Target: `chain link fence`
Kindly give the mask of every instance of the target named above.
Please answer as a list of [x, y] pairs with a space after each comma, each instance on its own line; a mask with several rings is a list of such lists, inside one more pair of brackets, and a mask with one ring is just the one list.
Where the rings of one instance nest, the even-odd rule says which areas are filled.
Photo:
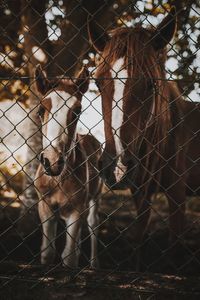
[[[200, 62], [199, 44], [200, 38], [200, 6], [198, 1], [120, 1], [83, 1], [77, 0], [11, 1], [1, 1], [0, 62], [0, 159], [0, 282], [2, 299], [35, 299], [39, 298], [66, 299], [70, 297], [86, 299], [122, 299], [170, 299], [199, 299], [200, 293], [198, 278], [200, 269], [199, 178], [200, 135], [199, 128], [199, 84]], [[157, 36], [163, 35], [159, 44], [167, 44], [166, 51], [159, 54], [159, 67], [164, 70], [147, 80], [143, 67], [150, 58], [152, 49], [145, 52], [152, 39], [138, 52], [132, 52], [135, 56], [129, 57], [127, 66], [120, 55], [111, 65], [110, 57], [128, 47], [124, 31], [128, 28], [130, 37], [134, 28], [141, 31], [141, 27], [148, 30], [148, 36], [157, 29]], [[166, 159], [154, 161], [164, 152], [155, 152], [165, 144], [163, 124], [146, 138], [145, 133], [154, 121], [160, 126], [159, 117], [154, 119], [161, 106], [161, 120], [170, 111], [171, 125], [166, 135], [174, 138], [168, 149], [178, 148]], [[169, 207], [166, 195], [170, 198], [173, 187], [193, 170], [197, 170], [190, 183], [185, 180], [184, 185], [175, 190], [175, 197]], [[121, 31], [123, 39], [115, 43], [108, 53], [104, 46], [117, 31]], [[132, 106], [127, 108], [123, 102], [129, 94], [128, 85], [135, 101], [141, 101], [132, 113]], [[168, 84], [174, 87], [172, 100], [168, 108], [162, 104], [167, 103], [165, 89]], [[176, 104], [182, 96], [185, 100], [183, 112], [176, 114]], [[186, 146], [192, 149], [177, 169], [179, 160]], [[181, 129], [188, 134], [186, 138], [179, 131], [177, 140], [174, 132], [183, 123]], [[134, 63], [141, 61], [140, 74], [134, 73]], [[135, 120], [141, 117], [143, 123], [150, 121], [142, 130]], [[185, 202], [179, 200], [185, 189], [190, 189]], [[138, 170], [143, 170], [144, 178], [138, 183]], [[165, 33], [159, 25], [166, 19], [165, 27], [170, 26]], [[157, 146], [154, 139], [157, 132], [162, 132]], [[139, 32], [138, 46], [143, 42], [143, 31]], [[166, 176], [161, 173], [164, 167], [170, 169]], [[127, 140], [134, 130], [137, 137]], [[135, 138], [137, 143], [134, 149], [130, 147]], [[186, 206], [184, 224], [180, 211], [182, 215]], [[173, 166], [172, 161], [174, 156], [178, 158]], [[176, 18], [176, 29], [171, 25]], [[120, 184], [126, 175], [126, 184]], [[169, 242], [171, 234], [176, 239]], [[163, 184], [163, 177], [170, 185]], [[149, 145], [145, 147], [144, 139]], [[157, 103], [159, 96], [162, 101]], [[145, 95], [147, 85], [149, 90]], [[151, 218], [146, 217], [150, 212]], [[122, 137], [123, 125], [125, 129]]]

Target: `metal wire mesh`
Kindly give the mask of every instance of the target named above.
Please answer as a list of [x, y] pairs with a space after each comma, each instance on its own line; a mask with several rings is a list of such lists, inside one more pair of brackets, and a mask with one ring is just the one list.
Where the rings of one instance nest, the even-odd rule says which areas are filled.
[[[198, 169], [200, 152], [199, 146], [199, 70], [200, 7], [198, 1], [142, 1], [64, 1], [21, 1], [1, 1], [0, 100], [1, 136], [0, 189], [0, 283], [3, 297], [9, 291], [10, 300], [14, 297], [28, 297], [29, 289], [33, 290], [33, 297], [37, 297], [44, 287], [43, 297], [61, 299], [67, 295], [88, 299], [96, 297], [147, 299], [159, 299], [199, 297], [198, 277], [200, 268], [199, 211], [199, 199], [198, 170], [191, 183], [183, 178], [189, 177], [193, 169]], [[142, 68], [151, 55], [149, 47], [157, 37], [151, 37], [135, 55], [127, 58], [128, 63], [120, 65], [118, 56], [118, 65], [110, 64], [110, 56], [105, 56], [105, 48], [98, 51], [95, 44], [102, 46], [118, 30], [129, 28], [129, 40], [134, 28], [147, 28], [148, 36], [157, 29], [157, 36], [163, 33], [161, 23], [167, 15], [177, 19], [177, 26], [173, 38], [168, 41], [169, 28], [166, 36], [161, 37], [162, 43], [167, 44], [166, 53], [161, 52], [151, 64], [150, 74], [158, 64], [163, 65], [162, 57], [166, 56], [165, 68], [149, 79]], [[159, 120], [164, 118], [170, 110], [171, 125], [165, 137], [163, 126]], [[119, 52], [128, 44], [116, 42], [108, 55]], [[181, 168], [177, 167], [184, 148], [191, 148], [192, 143], [196, 145], [191, 151], [186, 153]], [[170, 103], [164, 87], [168, 85], [176, 86]], [[184, 110], [178, 113], [176, 104], [182, 96], [185, 100]], [[122, 103], [131, 96], [138, 106], [127, 107]], [[183, 179], [184, 185], [176, 191], [177, 199], [173, 198], [171, 191]], [[170, 140], [167, 159], [161, 150], [170, 136]], [[183, 202], [179, 199], [184, 189], [190, 190], [189, 197]], [[97, 30], [94, 35], [89, 37], [88, 30], [90, 22]], [[186, 204], [184, 225], [179, 219], [176, 211], [183, 213]], [[152, 135], [146, 135], [153, 122], [158, 125]], [[158, 132], [161, 136], [157, 144], [153, 139]], [[143, 171], [142, 179], [138, 182], [138, 170]], [[127, 140], [135, 129], [137, 137]], [[151, 217], [146, 231], [146, 222], [150, 211]], [[178, 218], [170, 224], [172, 213]], [[120, 184], [127, 172], [126, 184]], [[140, 66], [134, 67], [134, 62], [142, 61]], [[170, 169], [167, 176], [162, 173], [164, 169]], [[168, 243], [168, 235], [176, 238]], [[140, 117], [145, 127], [139, 127]], [[144, 224], [140, 232], [137, 223]], [[175, 133], [181, 128], [185, 134]], [[128, 149], [137, 140], [135, 148]], [[75, 135], [75, 127], [81, 135]], [[150, 92], [145, 94], [147, 84]], [[141, 73], [134, 73], [138, 67]]]

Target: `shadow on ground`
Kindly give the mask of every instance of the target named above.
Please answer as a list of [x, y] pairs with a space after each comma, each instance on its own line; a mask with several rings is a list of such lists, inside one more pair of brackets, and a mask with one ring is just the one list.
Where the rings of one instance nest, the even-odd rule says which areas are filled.
[[[181, 246], [178, 255], [173, 259], [168, 250], [168, 208], [166, 200], [162, 195], [157, 195], [153, 203], [151, 220], [148, 231], [141, 247], [141, 274], [132, 276], [132, 281], [128, 279], [127, 275], [134, 271], [136, 266], [136, 245], [133, 238], [135, 229], [136, 215], [133, 201], [128, 193], [107, 194], [103, 198], [99, 207], [100, 221], [98, 244], [100, 263], [104, 278], [110, 274], [114, 274], [113, 279], [107, 277], [108, 284], [96, 284], [101, 281], [101, 276], [94, 285], [88, 284], [87, 279], [84, 284], [74, 285], [75, 276], [70, 277], [71, 289], [66, 291], [65, 285], [61, 284], [63, 288], [59, 290], [59, 280], [55, 279], [57, 275], [53, 275], [53, 279], [49, 281], [48, 272], [44, 268], [41, 274], [31, 269], [27, 276], [27, 266], [39, 265], [41, 237], [41, 229], [38, 223], [34, 232], [24, 238], [19, 231], [16, 220], [19, 218], [20, 205], [14, 205], [12, 200], [8, 206], [8, 199], [1, 199], [0, 228], [0, 256], [1, 262], [0, 269], [2, 292], [1, 299], [50, 299], [61, 299], [68, 299], [71, 292], [76, 299], [123, 299], [166, 299], [171, 299], [176, 289], [169, 295], [170, 287], [168, 292], [157, 298], [161, 290], [152, 290], [152, 284], [145, 289], [141, 289], [141, 285], [132, 287], [133, 283], [140, 281], [142, 275], [159, 273], [158, 280], [149, 275], [149, 279], [154, 285], [159, 283], [161, 274], [168, 274], [170, 280], [178, 283], [178, 275], [182, 281], [185, 276], [192, 277], [195, 283], [195, 277], [200, 275], [200, 199], [194, 197], [189, 199], [187, 205], [187, 219], [186, 230], [180, 241]], [[84, 226], [82, 237], [82, 254], [80, 260], [80, 270], [77, 271], [76, 275], [79, 281], [81, 276], [88, 276], [86, 271], [88, 267], [90, 248], [87, 226]], [[56, 264], [52, 267], [54, 271], [58, 270], [63, 274], [60, 265], [60, 254], [64, 246], [64, 224], [60, 220], [58, 231]], [[200, 299], [200, 292], [196, 291], [189, 296], [189, 289], [186, 294], [176, 295], [176, 299], [186, 299], [184, 295], [193, 299]], [[122, 282], [116, 285], [111, 285], [116, 279], [116, 274], [122, 274]], [[35, 275], [37, 278], [38, 288], [33, 290], [30, 295], [30, 289], [33, 285]], [[96, 286], [99, 293], [95, 292], [94, 286]], [[90, 273], [90, 284], [93, 280]], [[24, 294], [22, 298], [20, 294], [22, 290]], [[93, 274], [94, 278], [98, 272]], [[123, 281], [124, 275], [127, 279]], [[66, 298], [62, 295], [68, 295]], [[43, 278], [42, 282], [39, 278]]]

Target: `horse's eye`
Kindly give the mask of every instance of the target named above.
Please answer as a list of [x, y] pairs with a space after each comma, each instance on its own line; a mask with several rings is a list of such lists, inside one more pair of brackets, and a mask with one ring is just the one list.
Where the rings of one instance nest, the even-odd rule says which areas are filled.
[[40, 118], [43, 118], [45, 112], [45, 108], [42, 106], [40, 106], [37, 113]]

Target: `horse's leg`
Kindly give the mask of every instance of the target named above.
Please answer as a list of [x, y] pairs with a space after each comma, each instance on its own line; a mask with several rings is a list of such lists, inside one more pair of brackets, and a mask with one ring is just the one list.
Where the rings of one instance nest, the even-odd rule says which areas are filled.
[[62, 260], [64, 265], [69, 267], [69, 268], [73, 269], [78, 267], [78, 262], [80, 253], [79, 246], [79, 242], [81, 230], [81, 218], [80, 214], [77, 210], [73, 210], [75, 211], [72, 211], [68, 218], [65, 219], [66, 225], [66, 244], [64, 250], [62, 254]]
[[141, 254], [141, 244], [143, 240], [145, 232], [146, 231], [150, 215], [151, 204], [151, 200], [150, 194], [145, 200], [143, 195], [138, 194], [134, 199], [135, 201], [137, 212], [136, 223], [135, 228], [134, 241], [135, 239], [137, 249], [136, 250], [136, 270], [139, 271], [141, 267], [141, 258], [140, 260]]
[[99, 220], [98, 211], [98, 207], [97, 203], [93, 200], [90, 200], [89, 205], [89, 212], [87, 220], [90, 234], [91, 242], [91, 251], [90, 262], [90, 266], [93, 268], [98, 268], [99, 266], [98, 258], [97, 253], [97, 242], [98, 230]]
[[43, 233], [41, 251], [41, 263], [44, 264], [48, 264], [53, 263], [55, 256], [56, 251], [55, 246], [55, 241], [57, 229], [57, 222], [55, 217], [53, 213], [47, 203], [43, 200], [41, 201], [40, 201], [38, 206], [39, 214], [42, 225]]

